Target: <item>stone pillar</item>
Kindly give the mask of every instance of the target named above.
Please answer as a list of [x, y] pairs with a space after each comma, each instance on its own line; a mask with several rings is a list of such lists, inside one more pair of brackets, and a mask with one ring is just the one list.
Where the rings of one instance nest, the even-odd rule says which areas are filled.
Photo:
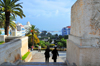
[[73, 65], [73, 63], [77, 65], [78, 66], [99, 66], [100, 64], [100, 57], [99, 59], [100, 55], [100, 0], [77, 0], [75, 4], [72, 6], [71, 13], [71, 34], [69, 35], [69, 39], [67, 41], [67, 62], [71, 65]]

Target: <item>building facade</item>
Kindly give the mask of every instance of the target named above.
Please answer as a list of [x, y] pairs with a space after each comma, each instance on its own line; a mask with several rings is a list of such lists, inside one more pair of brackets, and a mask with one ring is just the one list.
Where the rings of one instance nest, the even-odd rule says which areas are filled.
[[[30, 27], [31, 27], [30, 22], [26, 22], [28, 23], [26, 25], [22, 25], [22, 24], [18, 22], [17, 24], [16, 22], [16, 29], [11, 29], [10, 27], [9, 32], [9, 36], [25, 36], [25, 33], [26, 35], [29, 31]], [[0, 28], [1, 34], [1, 35], [5, 35], [5, 31], [4, 28]]]
[[67, 35], [71, 34], [70, 33], [71, 26], [67, 26], [67, 27], [62, 28], [62, 36]]

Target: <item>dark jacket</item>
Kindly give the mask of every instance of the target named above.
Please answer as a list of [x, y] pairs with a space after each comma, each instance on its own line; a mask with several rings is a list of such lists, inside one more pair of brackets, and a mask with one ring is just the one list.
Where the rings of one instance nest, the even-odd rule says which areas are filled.
[[58, 52], [59, 51], [55, 49], [52, 51], [53, 57], [52, 55], [52, 59], [57, 59], [57, 56], [59, 56]]
[[44, 55], [45, 53], [45, 57], [48, 58], [50, 57], [50, 53], [49, 55], [50, 49], [46, 49]]

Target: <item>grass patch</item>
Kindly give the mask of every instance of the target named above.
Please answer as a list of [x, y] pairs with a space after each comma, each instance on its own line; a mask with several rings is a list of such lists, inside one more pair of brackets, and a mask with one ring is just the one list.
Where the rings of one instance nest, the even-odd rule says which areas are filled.
[[29, 54], [31, 52], [27, 52], [26, 54], [22, 56], [22, 60], [25, 60]]
[[4, 43], [4, 41], [0, 41], [0, 45]]

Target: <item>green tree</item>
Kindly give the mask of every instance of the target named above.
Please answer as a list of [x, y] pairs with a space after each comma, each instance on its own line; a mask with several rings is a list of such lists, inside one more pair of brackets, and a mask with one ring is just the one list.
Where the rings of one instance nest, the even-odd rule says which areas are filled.
[[48, 46], [51, 44], [48, 42], [46, 42], [45, 45]]
[[68, 35], [64, 35], [64, 39], [68, 39]]
[[[30, 48], [33, 44], [32, 39], [32, 34], [28, 34], [25, 36], [28, 36], [28, 42]], [[40, 41], [36, 34], [34, 34], [34, 46], [38, 44]]]
[[[2, 13], [0, 15], [0, 28], [4, 28], [5, 26], [5, 15], [6, 14]], [[10, 28], [14, 29], [15, 27], [16, 29], [16, 23], [14, 23], [15, 18], [13, 17], [15, 16], [10, 16]]]
[[36, 29], [34, 25], [32, 25], [30, 29], [32, 34], [32, 43], [34, 47], [34, 34], [36, 34], [37, 35], [39, 31]]
[[47, 31], [42, 31], [43, 32], [39, 35], [43, 36], [46, 36]]
[[46, 48], [45, 41], [41, 41], [40, 40], [39, 45], [41, 45], [42, 48]]
[[21, 18], [25, 17], [25, 15], [24, 15], [22, 10], [21, 7], [22, 9], [21, 3], [16, 3], [20, 0], [0, 0], [0, 7], [2, 7], [2, 11], [5, 12], [5, 16], [6, 20], [5, 21], [5, 34], [8, 35], [9, 34], [8, 29], [9, 31], [10, 19], [10, 15], [13, 15], [15, 18], [15, 15], [17, 15]]
[[53, 35], [51, 33], [47, 33], [47, 36], [50, 37]]
[[0, 29], [0, 31], [0, 36], [2, 33]]
[[63, 45], [61, 42], [59, 42], [56, 44], [60, 47], [64, 46]]
[[55, 38], [57, 39], [58, 38], [58, 34], [55, 34]]
[[53, 42], [52, 41], [52, 39], [48, 39], [49, 43]]
[[61, 42], [63, 45], [63, 47], [66, 47], [66, 42], [67, 40], [63, 38], [62, 37]]

